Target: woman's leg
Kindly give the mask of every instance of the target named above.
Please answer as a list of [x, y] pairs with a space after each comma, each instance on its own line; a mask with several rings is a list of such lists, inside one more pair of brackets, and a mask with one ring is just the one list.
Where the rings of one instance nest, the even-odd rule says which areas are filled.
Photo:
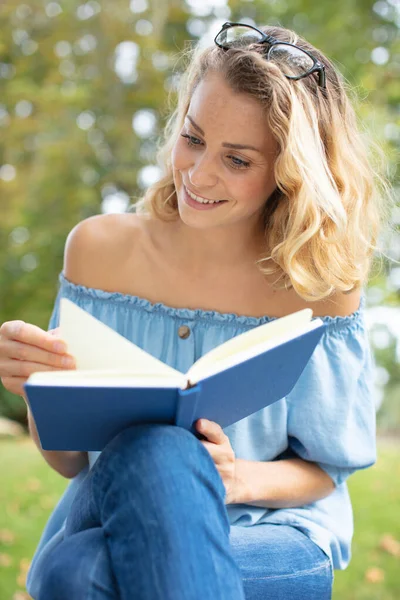
[[117, 583], [112, 570], [108, 551], [102, 528], [98, 527], [92, 527], [78, 532], [63, 539], [47, 556], [43, 566], [39, 593], [33, 596], [34, 600], [118, 600]]
[[114, 438], [103, 451], [73, 502], [66, 526], [66, 537], [55, 549], [47, 567], [42, 597], [48, 600], [100, 600], [112, 598], [125, 600], [198, 600], [203, 597], [217, 600], [245, 600], [239, 571], [231, 553], [229, 541], [229, 522], [224, 501], [225, 490], [219, 474], [209, 453], [194, 435], [176, 426], [152, 425], [130, 427]]
[[246, 600], [331, 600], [333, 573], [330, 560], [320, 548], [298, 529], [284, 525], [262, 524], [249, 527], [231, 526], [230, 540], [233, 556], [240, 569], [244, 587]]

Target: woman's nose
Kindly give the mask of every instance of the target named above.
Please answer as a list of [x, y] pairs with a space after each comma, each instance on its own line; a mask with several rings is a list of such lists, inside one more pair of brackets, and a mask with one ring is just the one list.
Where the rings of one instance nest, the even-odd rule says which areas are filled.
[[216, 184], [218, 178], [215, 158], [203, 156], [197, 159], [189, 170], [189, 181], [200, 191], [202, 187], [211, 187]]

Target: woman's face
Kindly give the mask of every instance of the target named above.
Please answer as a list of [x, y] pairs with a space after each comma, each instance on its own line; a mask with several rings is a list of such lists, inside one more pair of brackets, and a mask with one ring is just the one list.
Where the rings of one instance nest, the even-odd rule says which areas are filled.
[[[263, 109], [251, 96], [234, 93], [221, 76], [213, 73], [208, 75], [197, 87], [192, 97], [182, 130], [172, 152], [172, 164], [180, 217], [187, 225], [198, 228], [245, 223], [252, 226], [259, 222], [265, 204], [276, 187], [273, 170], [278, 145], [270, 134]], [[199, 202], [193, 195], [200, 197]], [[205, 203], [200, 200], [210, 201]]]

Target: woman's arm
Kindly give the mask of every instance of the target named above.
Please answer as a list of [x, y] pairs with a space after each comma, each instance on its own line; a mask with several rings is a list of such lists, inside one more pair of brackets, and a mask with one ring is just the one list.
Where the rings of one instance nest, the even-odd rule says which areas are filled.
[[75, 477], [88, 463], [88, 456], [87, 452], [73, 451], [47, 451], [42, 449], [41, 447], [36, 425], [27, 402], [28, 410], [28, 423], [30, 434], [43, 457], [50, 466], [62, 476], [69, 479]]
[[241, 503], [270, 508], [286, 508], [295, 507], [310, 503], [328, 496], [336, 488], [330, 476], [315, 463], [305, 461], [299, 457], [274, 461], [265, 462], [236, 459], [236, 475], [237, 481], [235, 498], [229, 503]]
[[301, 506], [326, 497], [335, 489], [335, 484], [331, 477], [315, 463], [304, 460], [298, 457], [273, 461], [254, 461], [236, 458], [229, 438], [218, 423], [204, 419], [200, 419], [195, 422], [195, 427], [202, 437], [199, 441], [209, 453], [223, 481], [226, 490], [225, 504], [237, 504], [242, 503], [269, 508], [285, 508]]
[[[114, 218], [121, 215], [96, 215], [82, 221], [75, 226], [68, 235], [65, 245], [63, 271], [68, 280], [90, 286], [94, 284], [94, 288], [98, 284], [97, 278], [100, 264], [103, 271], [111, 272], [108, 262], [105, 269], [106, 260], [111, 261], [112, 257], [108, 243], [104, 243], [107, 232], [113, 231]], [[27, 398], [23, 396], [28, 408], [28, 424], [31, 437], [49, 466], [63, 476], [69, 479], [75, 477], [88, 463], [88, 453], [84, 451], [46, 451], [41, 448], [40, 442], [35, 422], [30, 410]], [[119, 260], [113, 259], [117, 265]], [[94, 276], [94, 280], [89, 279]], [[53, 326], [58, 325], [54, 322]]]
[[[299, 457], [268, 462], [250, 461], [236, 458], [236, 477], [238, 481], [237, 489], [238, 493], [234, 503], [244, 503], [267, 508], [287, 508], [301, 506], [321, 499], [329, 495], [335, 488], [335, 484], [331, 477], [314, 462], [306, 461]], [[361, 291], [357, 289], [348, 294], [337, 293], [325, 300], [316, 303], [312, 306], [314, 316], [348, 316], [357, 311], [360, 305]], [[291, 310], [300, 309], [293, 306]]]

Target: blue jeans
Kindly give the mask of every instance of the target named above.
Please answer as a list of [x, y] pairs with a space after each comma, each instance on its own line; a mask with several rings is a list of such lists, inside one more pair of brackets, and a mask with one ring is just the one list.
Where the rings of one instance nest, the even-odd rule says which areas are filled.
[[221, 478], [209, 453], [193, 434], [181, 428], [165, 425], [138, 425], [126, 429], [109, 443], [83, 481], [74, 499], [67, 519], [64, 539], [50, 552], [42, 569], [40, 593], [34, 600], [243, 600], [327, 600], [331, 599], [332, 573], [330, 561], [323, 551], [300, 531], [290, 526], [265, 524], [248, 527], [230, 526], [224, 501], [225, 489]]

